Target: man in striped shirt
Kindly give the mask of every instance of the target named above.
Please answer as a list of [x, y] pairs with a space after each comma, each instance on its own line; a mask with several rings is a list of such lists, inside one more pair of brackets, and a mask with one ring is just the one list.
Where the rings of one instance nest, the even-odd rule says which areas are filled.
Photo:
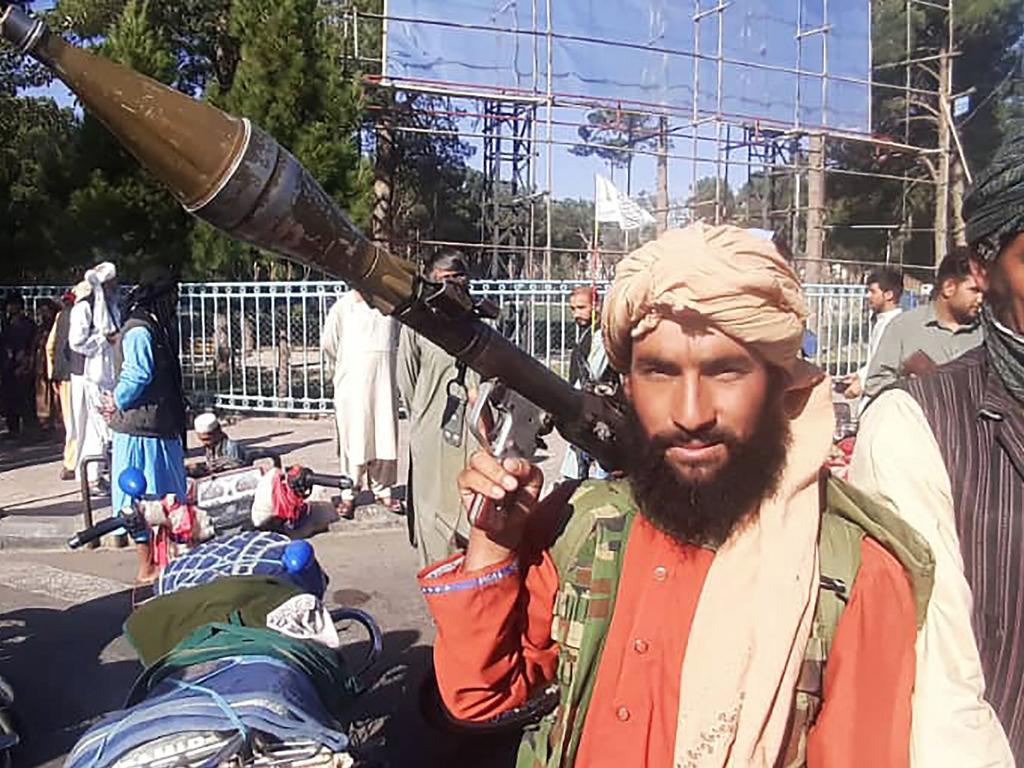
[[919, 766], [1012, 766], [1024, 761], [1024, 544], [1024, 125], [1008, 138], [966, 202], [973, 269], [987, 299], [981, 314], [985, 343], [955, 361], [880, 396], [865, 413], [849, 476], [856, 485], [887, 497], [930, 544], [936, 555], [936, 579], [927, 619], [918, 643], [918, 666], [913, 714], [912, 759]]

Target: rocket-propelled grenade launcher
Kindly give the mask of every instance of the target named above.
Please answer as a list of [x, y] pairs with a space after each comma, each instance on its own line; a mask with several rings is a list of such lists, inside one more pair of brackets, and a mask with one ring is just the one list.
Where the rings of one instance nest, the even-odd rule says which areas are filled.
[[329, 273], [361, 291], [376, 308], [418, 331], [487, 379], [497, 378], [548, 413], [563, 436], [611, 469], [624, 466], [616, 439], [623, 418], [621, 409], [611, 400], [576, 389], [485, 324], [486, 307], [454, 283], [435, 284], [420, 277], [414, 264], [370, 243], [288, 150], [256, 126], [115, 63], [70, 44], [20, 8], [8, 5], [0, 17], [0, 36], [47, 67], [75, 93], [85, 109], [102, 122], [151, 174], [166, 186], [188, 211], [237, 239]]

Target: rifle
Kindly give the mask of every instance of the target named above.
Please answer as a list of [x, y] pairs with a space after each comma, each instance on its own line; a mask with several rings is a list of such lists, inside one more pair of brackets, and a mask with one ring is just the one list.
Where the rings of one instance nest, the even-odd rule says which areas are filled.
[[18, 6], [8, 5], [0, 17], [0, 36], [51, 70], [122, 144], [191, 213], [234, 238], [326, 272], [364, 293], [372, 306], [425, 336], [487, 379], [497, 379], [549, 414], [562, 436], [595, 457], [609, 470], [623, 467], [617, 436], [624, 419], [622, 408], [610, 398], [576, 389], [495, 331], [485, 320], [489, 312], [485, 302], [474, 301], [466, 288], [450, 281], [440, 284], [424, 279], [414, 264], [369, 241], [288, 150], [248, 120], [231, 115], [104, 58], [70, 44]]

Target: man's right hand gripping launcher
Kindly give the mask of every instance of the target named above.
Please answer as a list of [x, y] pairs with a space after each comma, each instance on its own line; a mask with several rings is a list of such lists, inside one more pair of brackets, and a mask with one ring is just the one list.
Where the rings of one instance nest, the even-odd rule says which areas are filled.
[[367, 239], [293, 155], [247, 119], [235, 117], [102, 57], [68, 43], [20, 7], [0, 2], [0, 37], [53, 72], [76, 96], [84, 108], [105, 125], [129, 152], [191, 213], [236, 239], [318, 269], [361, 291], [375, 308], [419, 332], [479, 374], [482, 380], [498, 379], [551, 416], [562, 435], [611, 470], [624, 466], [615, 437], [625, 418], [615, 401], [577, 389], [487, 325], [482, 304], [471, 300], [466, 290], [423, 280], [415, 265]]
[[[532, 461], [538, 449], [544, 447], [540, 437], [551, 429], [544, 414], [538, 407], [498, 380], [487, 380], [479, 386], [470, 416], [470, 427], [479, 442], [499, 461], [505, 458], [523, 458]], [[487, 501], [486, 497], [476, 494], [469, 511], [469, 522], [475, 525]]]

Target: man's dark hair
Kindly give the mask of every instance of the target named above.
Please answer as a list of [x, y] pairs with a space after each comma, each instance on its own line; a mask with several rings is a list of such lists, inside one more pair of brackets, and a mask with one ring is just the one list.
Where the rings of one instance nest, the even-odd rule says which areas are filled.
[[867, 285], [878, 283], [881, 292], [892, 291], [895, 301], [899, 301], [903, 292], [903, 277], [901, 272], [890, 267], [884, 267], [872, 271], [867, 278]]
[[933, 293], [933, 297], [939, 294], [944, 283], [948, 280], [954, 280], [956, 284], [961, 283], [971, 275], [971, 252], [969, 248], [960, 246], [953, 249], [941, 262], [937, 272], [935, 285], [936, 289]]
[[436, 270], [450, 271], [463, 274], [468, 276], [469, 270], [466, 262], [464, 256], [460, 253], [452, 251], [443, 251], [430, 259], [426, 266], [426, 273], [429, 274]]

